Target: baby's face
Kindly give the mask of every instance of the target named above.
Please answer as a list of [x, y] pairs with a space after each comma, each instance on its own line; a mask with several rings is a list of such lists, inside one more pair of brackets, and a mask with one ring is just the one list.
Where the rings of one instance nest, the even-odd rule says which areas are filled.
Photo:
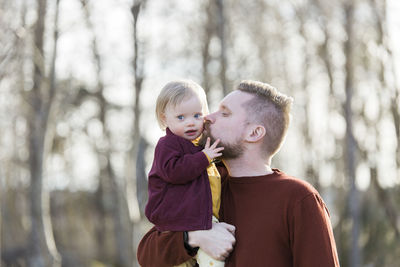
[[200, 136], [203, 130], [203, 108], [201, 100], [195, 95], [193, 95], [186, 98], [180, 103], [175, 106], [167, 105], [164, 114], [164, 122], [167, 127], [176, 135], [180, 136], [186, 139], [191, 141], [195, 139]]

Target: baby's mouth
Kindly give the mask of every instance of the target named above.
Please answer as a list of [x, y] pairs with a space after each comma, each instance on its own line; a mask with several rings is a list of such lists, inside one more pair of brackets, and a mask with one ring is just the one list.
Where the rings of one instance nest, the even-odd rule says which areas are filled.
[[189, 134], [193, 134], [197, 132], [197, 130], [189, 130], [184, 133], [191, 135]]

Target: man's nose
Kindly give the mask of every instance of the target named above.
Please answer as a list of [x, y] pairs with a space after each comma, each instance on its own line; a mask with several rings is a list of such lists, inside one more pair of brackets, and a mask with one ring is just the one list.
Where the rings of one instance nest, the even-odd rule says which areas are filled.
[[212, 113], [211, 113], [205, 116], [205, 120], [211, 123], [214, 123], [215, 121], [215, 114], [216, 112]]

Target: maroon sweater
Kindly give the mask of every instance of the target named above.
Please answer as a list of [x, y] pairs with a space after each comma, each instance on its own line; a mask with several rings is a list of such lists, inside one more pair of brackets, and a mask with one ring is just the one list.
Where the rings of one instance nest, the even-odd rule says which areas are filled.
[[207, 170], [209, 163], [207, 156], [201, 151], [203, 148], [199, 146], [195, 146], [192, 142], [173, 134], [167, 127], [166, 135], [159, 140], [155, 150], [154, 160], [149, 175], [148, 187], [149, 199], [145, 211], [147, 218], [156, 226], [159, 231], [182, 231], [203, 230], [211, 228], [212, 206], [212, 199]]
[[[226, 261], [225, 266], [230, 267], [256, 266], [287, 267], [335, 267], [339, 265], [334, 238], [327, 209], [323, 201], [316, 190], [306, 182], [289, 176], [275, 169], [273, 174], [255, 177], [227, 177], [224, 181], [222, 189], [220, 219], [236, 226], [236, 244], [233, 251]], [[182, 232], [173, 232], [161, 234], [153, 228], [143, 238], [138, 248], [138, 260], [142, 267], [169, 266], [177, 265], [190, 258], [183, 246]]]

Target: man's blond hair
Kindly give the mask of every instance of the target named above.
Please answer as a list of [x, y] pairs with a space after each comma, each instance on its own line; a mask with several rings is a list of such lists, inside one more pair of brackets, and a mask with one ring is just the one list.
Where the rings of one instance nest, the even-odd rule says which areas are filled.
[[168, 105], [174, 107], [179, 104], [184, 100], [191, 96], [198, 96], [201, 102], [203, 109], [202, 111], [205, 116], [208, 112], [208, 107], [205, 93], [202, 87], [198, 84], [191, 80], [175, 80], [177, 81], [172, 81], [166, 84], [162, 89], [156, 100], [156, 117], [159, 125], [161, 129], [165, 130], [166, 126], [163, 120], [163, 116]]
[[244, 106], [248, 113], [249, 117], [249, 122], [260, 124], [266, 129], [266, 135], [264, 139], [264, 150], [268, 156], [272, 156], [278, 152], [285, 138], [288, 128], [290, 120], [290, 112], [293, 98], [278, 92], [278, 90], [269, 84], [255, 81], [245, 80], [240, 83], [237, 89], [238, 90], [254, 95], [254, 97], [245, 103]]

